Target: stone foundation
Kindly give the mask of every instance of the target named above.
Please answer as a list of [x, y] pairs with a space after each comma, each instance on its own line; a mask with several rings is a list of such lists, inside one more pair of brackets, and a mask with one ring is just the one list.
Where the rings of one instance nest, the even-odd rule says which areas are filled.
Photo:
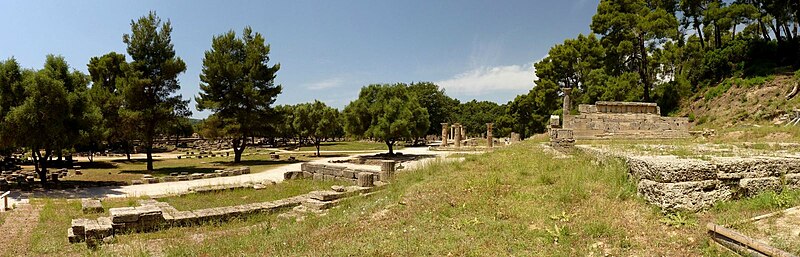
[[340, 187], [335, 186], [338, 191], [331, 190], [327, 191], [313, 191], [309, 193], [297, 196], [274, 201], [186, 211], [179, 211], [165, 202], [160, 202], [151, 199], [139, 201], [140, 206], [134, 207], [110, 208], [111, 217], [101, 217], [95, 220], [85, 219], [73, 219], [71, 225], [67, 232], [69, 243], [86, 242], [88, 247], [93, 248], [112, 238], [115, 234], [139, 232], [149, 232], [177, 226], [187, 226], [201, 224], [212, 221], [224, 221], [234, 218], [247, 216], [260, 213], [271, 213], [285, 210], [302, 205], [309, 209], [317, 211], [327, 209], [336, 205], [340, 199], [374, 191], [373, 188], [356, 186]]
[[628, 138], [636, 139], [656, 139], [689, 137], [689, 125], [688, 118], [680, 117], [660, 117], [660, 111], [657, 105], [653, 103], [609, 102], [597, 102], [597, 105], [579, 105], [579, 115], [564, 115], [562, 128], [572, 129], [576, 139]]
[[631, 177], [637, 181], [637, 191], [647, 201], [667, 210], [680, 210], [697, 211], [710, 207], [716, 202], [755, 195], [767, 191], [779, 191], [785, 188], [800, 188], [800, 159], [788, 157], [711, 157], [705, 159], [681, 158], [674, 156], [633, 156], [615, 155], [607, 151], [589, 146], [579, 146], [583, 149], [602, 158], [609, 156], [620, 157], [626, 160]]
[[357, 175], [360, 173], [368, 173], [373, 176], [372, 181], [380, 181], [380, 171], [363, 169], [355, 169], [343, 166], [323, 164], [303, 163], [301, 166], [301, 174], [284, 175], [289, 177], [289, 179], [299, 178], [303, 178], [323, 180], [336, 180], [349, 182], [354, 184], [358, 184]]

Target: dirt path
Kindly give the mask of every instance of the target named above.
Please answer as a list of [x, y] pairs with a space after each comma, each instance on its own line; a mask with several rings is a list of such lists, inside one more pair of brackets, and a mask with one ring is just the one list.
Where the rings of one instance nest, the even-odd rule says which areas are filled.
[[0, 226], [0, 230], [3, 235], [0, 239], [0, 256], [20, 256], [25, 255], [28, 251], [29, 243], [31, 235], [35, 227], [38, 223], [41, 206], [33, 206], [30, 204], [19, 204], [17, 208], [10, 212], [6, 218], [4, 223]]

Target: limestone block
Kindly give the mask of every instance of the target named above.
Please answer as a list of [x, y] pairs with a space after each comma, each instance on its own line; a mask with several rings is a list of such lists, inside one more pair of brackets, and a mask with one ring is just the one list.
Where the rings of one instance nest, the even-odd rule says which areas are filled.
[[785, 176], [786, 186], [791, 189], [800, 189], [800, 174], [790, 174]]
[[372, 187], [373, 185], [373, 174], [368, 172], [361, 172], [357, 174], [357, 181], [356, 185], [362, 187]]
[[302, 205], [307, 208], [313, 210], [323, 210], [328, 209], [336, 205], [337, 201], [323, 201], [315, 199], [306, 199], [306, 200], [302, 202]]
[[347, 194], [343, 192], [329, 191], [313, 191], [308, 194], [309, 198], [318, 200], [323, 201], [330, 201], [338, 199], [345, 197], [347, 197]]
[[768, 190], [775, 191], [780, 191], [782, 187], [781, 183], [780, 178], [776, 177], [766, 177], [764, 178], [744, 178], [739, 181], [739, 185], [745, 192], [748, 196], [752, 196], [757, 194]]
[[331, 181], [334, 180], [335, 177], [331, 175], [323, 175], [323, 180], [327, 181]]
[[686, 158], [680, 158], [672, 156], [636, 156], [627, 158], [627, 163], [631, 174], [638, 178], [650, 180], [657, 182], [680, 182], [710, 180], [716, 178], [715, 166], [711, 163], [705, 160]]
[[81, 236], [75, 235], [73, 230], [72, 228], [68, 228], [67, 231], [68, 242], [71, 243], [77, 243], [81, 242], [85, 240], [85, 236]]
[[667, 210], [679, 210], [696, 211], [710, 207], [717, 201], [728, 200], [732, 198], [732, 191], [730, 187], [725, 185], [720, 180], [708, 180], [688, 182], [666, 183], [657, 182], [646, 179], [641, 179], [637, 186], [638, 193], [648, 202]]
[[101, 200], [95, 199], [91, 199], [83, 198], [85, 199], [81, 199], [82, 211], [84, 213], [100, 213], [104, 212], [104, 210], [100, 201]]
[[712, 159], [717, 168], [718, 177], [721, 179], [736, 179], [749, 178], [772, 177], [777, 177], [787, 172], [787, 165], [784, 158], [750, 157], [745, 158], [739, 157], [718, 157]]
[[71, 222], [71, 226], [72, 232], [76, 235], [80, 236], [84, 236], [85, 234], [85, 229], [86, 225], [90, 222], [90, 220], [82, 218], [78, 219], [73, 219]]
[[177, 178], [172, 176], [168, 176], [166, 177], [162, 177], [161, 180], [163, 182], [172, 182], [177, 181]]
[[303, 176], [303, 172], [299, 171], [288, 171], [290, 172], [286, 172], [282, 175], [284, 175], [284, 180], [301, 179]]
[[313, 174], [307, 171], [303, 171], [302, 173], [302, 177], [305, 179], [311, 179], [313, 178]]
[[313, 179], [316, 180], [322, 180], [324, 179], [324, 175], [320, 173], [314, 173], [313, 175]]
[[240, 168], [241, 174], [250, 174], [251, 172], [251, 171], [250, 167], [242, 167]]
[[133, 222], [137, 221], [139, 216], [134, 207], [121, 207], [117, 208], [112, 208], [108, 210], [111, 215], [113, 223], [126, 223]]

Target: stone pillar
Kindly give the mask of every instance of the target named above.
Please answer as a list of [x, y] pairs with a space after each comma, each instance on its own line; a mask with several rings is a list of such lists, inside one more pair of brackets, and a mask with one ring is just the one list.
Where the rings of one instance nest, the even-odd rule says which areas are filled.
[[449, 138], [450, 140], [454, 140], [455, 136], [455, 127], [458, 126], [454, 123], [450, 128]]
[[466, 140], [467, 139], [466, 136], [466, 132], [464, 128], [463, 129], [463, 125], [459, 125], [459, 130], [461, 134], [461, 138], [462, 140]]
[[461, 146], [462, 134], [461, 132], [462, 128], [460, 124], [459, 123], [455, 123], [457, 124], [454, 124], [455, 129], [454, 134], [454, 143], [456, 148], [462, 147]]
[[448, 143], [449, 129], [448, 123], [441, 123], [442, 127], [442, 141], [441, 145], [442, 147], [446, 147]]
[[395, 167], [396, 162], [393, 160], [383, 160], [385, 161], [381, 161], [381, 170], [379, 173], [379, 180], [384, 182], [388, 182], [394, 178], [395, 169], [396, 165]]
[[564, 94], [563, 103], [563, 115], [567, 115], [570, 113], [571, 105], [571, 101], [570, 96], [572, 89], [573, 88], [565, 87], [561, 89], [562, 90]]
[[486, 131], [487, 145], [490, 148], [494, 147], [493, 146], [493, 140], [492, 129], [493, 123], [487, 123], [487, 133]]

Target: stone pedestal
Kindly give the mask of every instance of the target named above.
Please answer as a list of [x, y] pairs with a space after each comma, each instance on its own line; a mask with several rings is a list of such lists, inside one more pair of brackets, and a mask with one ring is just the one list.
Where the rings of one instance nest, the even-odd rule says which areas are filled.
[[493, 123], [487, 123], [487, 131], [486, 135], [487, 141], [487, 147], [492, 148], [493, 146], [493, 137], [492, 133], [493, 127]]
[[446, 147], [448, 143], [449, 129], [449, 124], [447, 123], [441, 123], [442, 127], [442, 141], [441, 145], [442, 147]]
[[384, 182], [388, 182], [394, 178], [394, 177], [396, 162], [392, 160], [385, 160], [381, 162], [381, 170], [379, 173], [379, 180]]

